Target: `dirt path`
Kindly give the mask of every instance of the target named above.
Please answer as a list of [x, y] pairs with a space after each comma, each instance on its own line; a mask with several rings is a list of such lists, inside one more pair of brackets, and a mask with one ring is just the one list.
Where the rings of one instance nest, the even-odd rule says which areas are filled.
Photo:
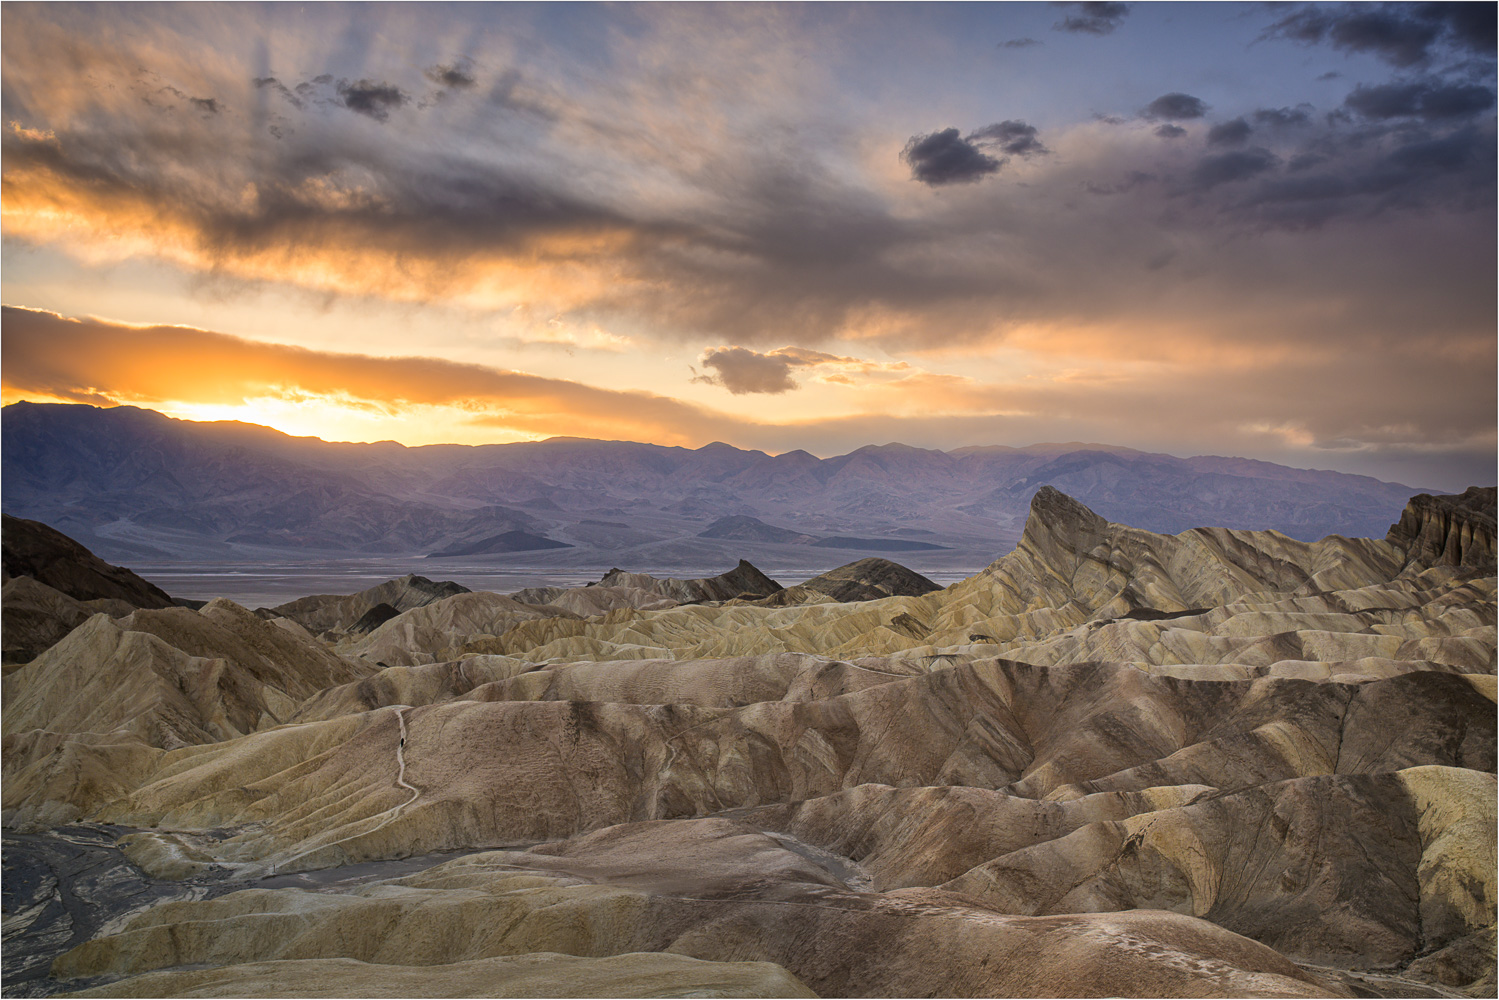
[[404, 802], [359, 821], [360, 823], [379, 820], [374, 826], [326, 843], [320, 843], [291, 855], [277, 854], [251, 867], [255, 869], [263, 869], [265, 874], [273, 875], [293, 862], [314, 853], [376, 832], [400, 816], [403, 811], [420, 799], [422, 792], [405, 780], [406, 766], [404, 754], [404, 746], [408, 733], [405, 714], [412, 706], [398, 706], [395, 711], [400, 730], [400, 736], [396, 750], [396, 785], [411, 792], [411, 797]]

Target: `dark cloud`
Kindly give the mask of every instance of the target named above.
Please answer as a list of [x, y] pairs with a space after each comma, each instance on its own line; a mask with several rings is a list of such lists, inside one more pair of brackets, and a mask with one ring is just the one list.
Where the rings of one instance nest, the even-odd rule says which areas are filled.
[[1178, 125], [1166, 123], [1159, 126], [1154, 130], [1154, 134], [1162, 138], [1169, 139], [1179, 138], [1186, 135], [1188, 130]]
[[451, 65], [436, 65], [424, 71], [424, 75], [437, 86], [452, 90], [463, 90], [473, 88], [477, 82], [470, 69], [465, 62], [461, 61]]
[[[1452, 172], [1480, 161], [1480, 153], [1486, 150], [1492, 154], [1492, 142], [1474, 129], [1469, 128], [1441, 137], [1421, 138], [1405, 143], [1390, 154], [1387, 161], [1389, 165], [1401, 170]], [[1492, 156], [1488, 156], [1487, 161], [1492, 163]]]
[[354, 83], [341, 80], [337, 89], [345, 107], [354, 112], [364, 115], [382, 123], [387, 121], [390, 111], [410, 102], [410, 97], [394, 85], [362, 79]]
[[1076, 14], [1070, 13], [1061, 21], [1053, 25], [1053, 30], [1100, 35], [1110, 34], [1120, 26], [1129, 12], [1131, 4], [1122, 2], [1057, 2], [1054, 6], [1075, 10]]
[[1461, 118], [1480, 113], [1494, 106], [1495, 94], [1486, 87], [1474, 84], [1447, 84], [1436, 78], [1423, 78], [1373, 86], [1360, 85], [1344, 100], [1345, 107], [1368, 119], [1386, 119], [1404, 117], [1417, 117], [1430, 121]]
[[791, 368], [801, 363], [795, 359], [778, 354], [764, 354], [740, 347], [732, 347], [706, 352], [700, 360], [703, 366], [717, 373], [697, 375], [691, 381], [721, 386], [736, 395], [757, 393], [778, 394], [797, 389], [798, 385], [791, 377]]
[[1145, 108], [1144, 115], [1149, 118], [1173, 120], [1188, 120], [1202, 117], [1206, 114], [1207, 106], [1202, 100], [1194, 96], [1178, 92], [1173, 92], [1158, 97]]
[[1329, 71], [1321, 74], [1316, 78], [1319, 81], [1328, 81], [1341, 78], [1343, 74], [1337, 71]]
[[1343, 51], [1369, 53], [1399, 68], [1428, 64], [1438, 48], [1482, 53], [1494, 51], [1496, 26], [1494, 3], [1440, 3], [1406, 4], [1377, 4], [1307, 5], [1276, 22], [1261, 37], [1293, 40], [1307, 44], [1327, 43]]
[[1445, 39], [1455, 46], [1477, 53], [1493, 53], [1499, 28], [1499, 10], [1494, 3], [1474, 2], [1433, 2], [1417, 5], [1416, 14], [1419, 18], [1442, 25]]
[[914, 179], [933, 187], [959, 183], [974, 182], [998, 171], [1002, 165], [1000, 160], [988, 155], [971, 142], [962, 138], [958, 128], [950, 128], [937, 132], [913, 136], [902, 150], [901, 157], [911, 168]]
[[1276, 156], [1267, 149], [1256, 147], [1249, 149], [1207, 156], [1200, 161], [1191, 174], [1192, 186], [1197, 189], [1207, 189], [1222, 184], [1243, 181], [1273, 169], [1278, 161]]
[[1152, 183], [1160, 179], [1154, 174], [1136, 170], [1130, 172], [1121, 180], [1111, 183], [1102, 183], [1089, 181], [1084, 184], [1084, 190], [1097, 195], [1114, 195], [1129, 192], [1145, 184]]
[[[208, 115], [217, 115], [221, 109], [220, 103], [215, 98], [203, 98], [193, 97], [173, 85], [166, 85], [158, 88], [158, 93], [166, 93], [171, 95]], [[155, 103], [148, 100], [148, 104]], [[165, 110], [174, 110], [169, 107]]]
[[1228, 121], [1219, 123], [1210, 127], [1207, 133], [1207, 144], [1212, 145], [1243, 145], [1254, 131], [1244, 118], [1240, 117]]
[[1447, 134], [1433, 135], [1419, 129], [1394, 130], [1372, 136], [1360, 136], [1346, 147], [1332, 141], [1324, 154], [1300, 154], [1291, 160], [1287, 174], [1265, 177], [1235, 208], [1269, 226], [1287, 229], [1319, 228], [1343, 217], [1363, 217], [1378, 211], [1447, 209], [1461, 212], [1492, 213], [1496, 167], [1493, 131], [1469, 126]]
[[1261, 108], [1252, 113], [1256, 124], [1276, 128], [1302, 127], [1311, 123], [1310, 105], [1300, 105], [1295, 108], [1282, 107], [1277, 109]]
[[252, 85], [258, 90], [269, 89], [279, 94], [295, 107], [302, 108], [302, 101], [295, 95], [280, 81], [274, 77], [253, 78]]
[[1018, 49], [1042, 45], [1043, 43], [1033, 38], [1025, 37], [1023, 38], [1011, 39], [998, 44], [998, 47], [1009, 49]]
[[968, 136], [966, 142], [977, 145], [991, 145], [1008, 155], [1028, 156], [1049, 153], [1048, 149], [1039, 141], [1037, 128], [1020, 120], [1007, 120], [977, 129]]

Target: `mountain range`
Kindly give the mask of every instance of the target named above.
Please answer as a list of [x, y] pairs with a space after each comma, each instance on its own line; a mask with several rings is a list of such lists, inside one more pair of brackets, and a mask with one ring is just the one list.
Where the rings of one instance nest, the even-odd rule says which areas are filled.
[[1109, 520], [1173, 534], [1203, 524], [1277, 530], [1304, 541], [1332, 534], [1381, 537], [1415, 489], [1362, 476], [1296, 469], [1243, 458], [1176, 457], [1096, 444], [970, 447], [944, 452], [891, 443], [823, 459], [799, 450], [777, 455], [715, 443], [696, 449], [574, 438], [484, 446], [333, 443], [236, 422], [194, 423], [135, 408], [21, 402], [3, 409], [3, 510], [54, 526], [108, 559], [314, 560], [339, 555], [505, 557], [548, 566], [706, 566], [745, 557], [767, 567], [812, 565], [820, 548], [833, 548], [825, 563], [847, 561], [843, 553], [909, 551], [925, 568], [981, 566], [1017, 542], [1031, 495], [1047, 484], [1076, 497]]

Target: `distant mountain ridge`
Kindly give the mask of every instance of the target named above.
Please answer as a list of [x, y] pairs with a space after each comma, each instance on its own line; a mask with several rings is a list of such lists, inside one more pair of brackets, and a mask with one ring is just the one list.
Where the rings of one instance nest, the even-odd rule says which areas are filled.
[[[330, 443], [240, 423], [196, 423], [130, 407], [16, 403], [0, 411], [3, 440], [3, 506], [6, 513], [50, 523], [110, 559], [316, 557], [334, 553], [414, 555], [487, 549], [486, 541], [512, 532], [544, 537], [569, 547], [518, 553], [557, 565], [707, 565], [730, 556], [805, 558], [812, 547], [793, 536], [860, 540], [869, 555], [898, 549], [884, 536], [916, 534], [941, 551], [923, 554], [982, 565], [1017, 541], [1032, 494], [1045, 484], [1066, 492], [1110, 520], [1168, 533], [1209, 525], [1278, 530], [1304, 540], [1332, 533], [1382, 538], [1416, 489], [1367, 477], [1296, 469], [1252, 460], [1214, 457], [1182, 458], [1093, 444], [998, 446], [938, 451], [889, 443], [822, 460], [802, 450], [775, 456], [716, 443], [697, 449], [574, 438], [485, 446]], [[730, 516], [761, 518], [789, 533], [788, 539], [698, 538], [708, 523]]]

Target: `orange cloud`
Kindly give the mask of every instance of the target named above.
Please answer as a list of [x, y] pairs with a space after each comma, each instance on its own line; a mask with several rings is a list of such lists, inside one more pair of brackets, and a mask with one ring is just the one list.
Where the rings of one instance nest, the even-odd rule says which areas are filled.
[[370, 357], [252, 341], [214, 332], [175, 326], [135, 327], [93, 319], [78, 320], [43, 311], [5, 307], [3, 313], [3, 385], [8, 397], [112, 404], [128, 402], [162, 408], [165, 402], [187, 407], [266, 406], [276, 403], [312, 402], [344, 409], [375, 409], [390, 415], [448, 407], [449, 418], [533, 434], [619, 437], [671, 443], [730, 433], [742, 426], [731, 418], [691, 404], [655, 394], [602, 389], [574, 382], [426, 357]]
[[[140, 327], [6, 306], [3, 311], [3, 388], [7, 402], [19, 399], [141, 405], [195, 419], [242, 419], [292, 432], [346, 440], [396, 439], [408, 444], [493, 441], [560, 435], [623, 439], [696, 447], [717, 439], [743, 447], [808, 449], [826, 455], [879, 440], [952, 447], [963, 444], [1026, 444], [1041, 440], [1092, 440], [1181, 454], [1222, 453], [1250, 455], [1307, 467], [1325, 467], [1333, 456], [1369, 456], [1363, 468], [1381, 472], [1382, 457], [1441, 453], [1454, 461], [1491, 467], [1495, 432], [1488, 416], [1473, 417], [1471, 408], [1445, 405], [1437, 386], [1456, 399], [1495, 401], [1491, 365], [1453, 365], [1443, 357], [1413, 360], [1394, 378], [1377, 360], [1342, 359], [1335, 365], [1211, 372], [1166, 390], [1147, 373], [1110, 381], [1064, 378], [987, 382], [961, 375], [916, 371], [854, 387], [862, 413], [771, 421], [741, 417], [654, 393], [605, 389], [577, 382], [426, 357], [381, 357], [304, 349], [179, 326]], [[1306, 401], [1293, 413], [1266, 404], [1278, 392]], [[1371, 396], [1382, 401], [1377, 420], [1361, 414], [1360, 405]]]

